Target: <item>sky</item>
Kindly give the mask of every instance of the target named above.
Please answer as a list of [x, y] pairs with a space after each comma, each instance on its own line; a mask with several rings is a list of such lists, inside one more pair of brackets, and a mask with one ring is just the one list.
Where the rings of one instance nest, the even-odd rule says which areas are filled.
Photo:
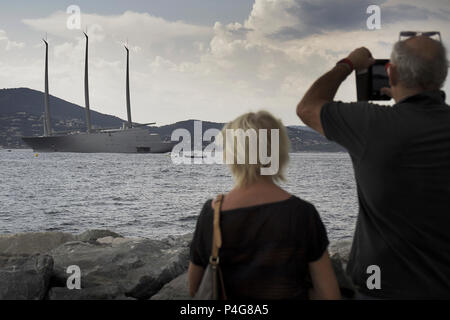
[[[295, 113], [296, 104], [314, 81], [355, 48], [365, 45], [377, 59], [387, 58], [401, 30], [441, 31], [444, 44], [450, 43], [450, 1], [444, 0], [227, 0], [148, 0], [47, 1], [0, 0], [0, 88], [26, 87], [42, 91], [44, 87], [44, 46], [41, 38], [47, 37], [49, 44], [49, 82], [50, 94], [84, 107], [84, 29], [89, 35], [89, 73], [91, 109], [126, 119], [125, 74], [126, 57], [123, 45], [127, 43], [130, 49], [130, 75], [132, 118], [134, 122], [144, 123], [153, 122], [162, 125], [190, 119], [224, 122], [229, 121], [247, 111], [268, 110], [282, 120], [285, 125], [302, 125]], [[351, 74], [339, 89], [336, 100], [356, 101], [355, 77]], [[370, 30], [365, 23], [371, 14], [366, 9], [373, 4], [380, 6], [380, 29]], [[80, 8], [80, 29], [67, 27], [67, 23], [76, 21], [66, 9], [74, 4]], [[449, 80], [443, 88], [450, 93]]]

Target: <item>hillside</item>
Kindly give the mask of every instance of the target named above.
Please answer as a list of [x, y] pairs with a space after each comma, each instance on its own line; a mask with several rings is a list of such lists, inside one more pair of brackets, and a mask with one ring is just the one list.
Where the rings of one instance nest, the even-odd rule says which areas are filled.
[[[0, 89], [0, 147], [9, 148], [26, 148], [21, 139], [22, 136], [43, 135], [43, 122], [44, 96], [42, 92], [26, 88], [17, 88], [13, 89]], [[82, 131], [86, 130], [85, 121], [85, 108], [53, 96], [50, 96], [50, 102], [52, 125], [54, 131]], [[292, 152], [309, 151], [323, 151], [330, 152], [345, 151], [342, 147], [327, 140], [316, 132], [304, 126], [290, 126], [288, 130]], [[125, 121], [117, 117], [101, 113], [91, 110], [92, 123], [94, 128], [102, 128], [121, 127]], [[194, 120], [187, 120], [168, 125], [157, 127], [150, 127], [152, 132], [159, 133], [164, 140], [169, 140], [174, 129], [186, 128], [193, 137], [194, 127]], [[202, 126], [203, 132], [210, 128], [222, 129], [223, 123], [203, 121]]]
[[[20, 138], [22, 136], [43, 135], [43, 123], [44, 95], [42, 92], [26, 88], [15, 88], [13, 89], [0, 89], [0, 146], [11, 148], [16, 148], [25, 147]], [[50, 110], [53, 130], [57, 131], [78, 130], [86, 130], [85, 121], [85, 108], [50, 95]], [[91, 116], [93, 127], [120, 127], [124, 121], [120, 118], [92, 111]]]
[[[305, 126], [288, 126], [287, 128], [291, 146], [291, 151], [296, 152], [307, 151], [311, 152], [315, 151], [322, 152], [341, 152], [345, 151], [341, 146], [329, 141], [315, 131]], [[169, 125], [158, 127], [157, 128], [153, 127], [152, 131], [160, 134], [163, 139], [170, 140], [173, 130], [181, 128], [187, 129], [193, 138], [194, 136], [194, 120], [186, 120]], [[207, 130], [211, 128], [221, 129], [225, 123], [219, 123], [204, 121], [202, 121], [202, 134]], [[208, 141], [203, 143], [207, 145]]]

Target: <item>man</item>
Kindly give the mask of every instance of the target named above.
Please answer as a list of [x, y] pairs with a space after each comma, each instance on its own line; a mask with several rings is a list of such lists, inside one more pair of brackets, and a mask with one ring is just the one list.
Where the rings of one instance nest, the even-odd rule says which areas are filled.
[[[441, 90], [447, 75], [448, 63], [444, 46], [439, 42], [424, 36], [418, 36], [395, 43], [388, 71], [390, 87], [383, 90], [397, 102], [391, 107], [364, 102], [352, 103], [332, 102], [338, 87], [353, 71], [367, 68], [375, 62], [367, 48], [357, 49], [314, 83], [297, 106], [297, 113], [303, 122], [329, 139], [347, 148], [353, 162], [359, 202], [359, 213], [347, 271], [358, 288], [359, 297], [390, 299], [450, 298], [450, 108], [445, 103], [445, 95]], [[381, 286], [374, 288], [371, 284], [377, 284], [372, 276], [380, 276]]]

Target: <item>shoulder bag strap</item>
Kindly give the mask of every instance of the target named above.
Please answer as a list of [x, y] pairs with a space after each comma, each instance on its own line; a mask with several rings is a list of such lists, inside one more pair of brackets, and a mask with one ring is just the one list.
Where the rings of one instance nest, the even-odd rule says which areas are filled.
[[223, 194], [219, 194], [216, 200], [214, 208], [213, 229], [212, 251], [210, 261], [211, 264], [216, 265], [219, 263], [219, 249], [221, 248], [222, 244], [222, 239], [220, 225], [220, 212], [223, 198]]

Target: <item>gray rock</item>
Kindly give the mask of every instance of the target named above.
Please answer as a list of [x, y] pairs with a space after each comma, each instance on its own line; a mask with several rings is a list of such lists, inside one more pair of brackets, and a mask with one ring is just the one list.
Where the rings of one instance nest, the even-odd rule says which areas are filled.
[[189, 294], [188, 282], [187, 271], [165, 285], [159, 292], [151, 297], [150, 300], [190, 300], [191, 298]]
[[95, 230], [88, 230], [80, 234], [75, 236], [75, 240], [86, 242], [91, 242], [95, 241], [100, 238], [109, 237], [115, 238], [122, 237], [122, 236], [114, 232], [107, 230], [97, 230], [93, 229]]
[[0, 254], [0, 300], [40, 300], [45, 298], [48, 289], [53, 267], [53, 258], [47, 255], [14, 255]]
[[164, 242], [171, 246], [174, 246], [179, 247], [177, 246], [185, 247], [189, 247], [193, 237], [193, 233], [187, 233], [187, 234], [175, 236], [169, 236], [166, 238], [162, 240]]
[[355, 292], [355, 288], [351, 278], [347, 275], [346, 271], [346, 266], [348, 262], [351, 246], [351, 241], [347, 240], [342, 240], [330, 244], [329, 248], [329, 252], [333, 268], [335, 272], [337, 280], [338, 281], [342, 296], [345, 298], [352, 298]]
[[0, 252], [8, 254], [31, 254], [46, 253], [66, 242], [75, 240], [75, 238], [72, 234], [60, 232], [38, 232], [36, 233], [21, 233], [10, 235], [0, 235]]
[[96, 242], [96, 243], [101, 244], [107, 244], [115, 246], [123, 243], [141, 241], [146, 239], [140, 238], [126, 238], [118, 237], [114, 238], [110, 236], [108, 236], [106, 237], [97, 239]]
[[332, 256], [338, 255], [342, 263], [342, 265], [345, 271], [349, 259], [352, 242], [352, 240], [341, 240], [339, 241], [331, 242], [328, 249], [331, 257]]
[[51, 253], [55, 261], [54, 274], [56, 282], [63, 283], [67, 280], [66, 268], [71, 265], [78, 265], [81, 270], [81, 288], [99, 287], [100, 291], [102, 287], [109, 288], [114, 285], [118, 286], [121, 294], [138, 299], [147, 299], [159, 291], [162, 287], [187, 269], [189, 256], [188, 246], [174, 247], [163, 241], [145, 239], [107, 244], [80, 242], [68, 242], [55, 249]]
[[135, 299], [124, 296], [122, 292], [120, 287], [116, 285], [106, 285], [102, 286], [98, 286], [87, 288], [78, 289], [74, 289], [70, 290], [65, 287], [55, 287], [51, 288], [48, 294], [48, 299], [51, 300], [126, 300], [130, 299], [133, 300]]

